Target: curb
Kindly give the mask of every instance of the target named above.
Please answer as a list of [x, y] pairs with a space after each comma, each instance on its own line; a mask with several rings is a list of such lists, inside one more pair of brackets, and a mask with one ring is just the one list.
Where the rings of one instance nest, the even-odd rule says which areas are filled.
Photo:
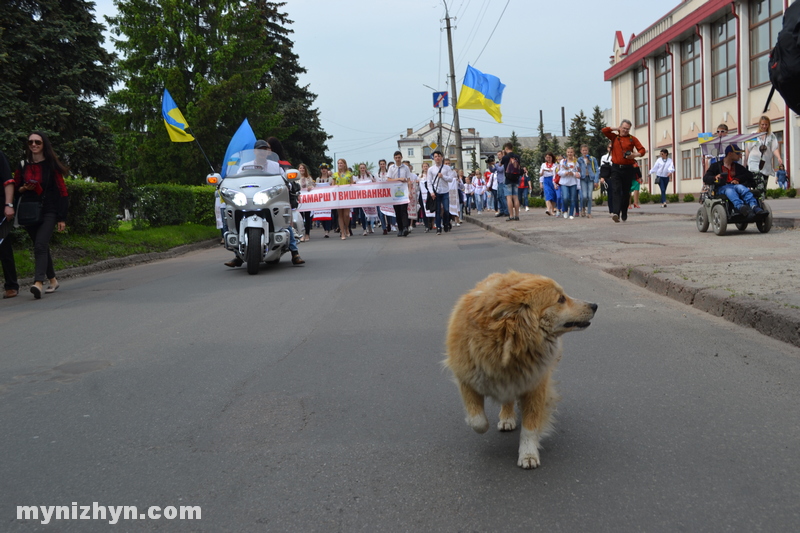
[[[677, 276], [651, 272], [641, 267], [631, 267], [620, 266], [603, 269], [606, 273], [630, 282], [638, 286], [729, 321], [737, 325], [751, 328], [770, 337], [800, 348], [800, 309], [785, 308], [777, 303], [733, 295], [726, 291], [712, 289], [682, 279]], [[523, 235], [517, 232], [500, 229], [470, 216], [465, 216], [464, 220], [520, 244], [534, 246]], [[773, 224], [778, 220], [790, 221], [792, 227], [799, 227], [793, 219], [774, 219]]]
[[[179, 246], [163, 252], [154, 252], [109, 259], [83, 266], [64, 269], [57, 272], [59, 279], [75, 278], [106, 271], [120, 269], [165, 259], [169, 259], [195, 251], [212, 248], [219, 245], [219, 238]], [[34, 277], [17, 280], [21, 287], [34, 284]]]

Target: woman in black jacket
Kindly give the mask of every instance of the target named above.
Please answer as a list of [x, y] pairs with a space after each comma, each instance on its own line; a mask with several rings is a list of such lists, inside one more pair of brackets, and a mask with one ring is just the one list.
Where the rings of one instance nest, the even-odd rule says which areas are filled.
[[[57, 157], [48, 138], [43, 132], [34, 131], [28, 137], [24, 160], [16, 170], [14, 181], [15, 188], [23, 203], [32, 202], [41, 204], [41, 213], [37, 220], [24, 226], [34, 244], [35, 271], [34, 284], [30, 290], [36, 299], [40, 299], [43, 293], [53, 293], [59, 288], [50, 252], [49, 245], [54, 229], [62, 233], [65, 229], [68, 205], [68, 195], [64, 177], [68, 173], [68, 169]], [[45, 290], [43, 286], [46, 277], [49, 281], [49, 287]]]

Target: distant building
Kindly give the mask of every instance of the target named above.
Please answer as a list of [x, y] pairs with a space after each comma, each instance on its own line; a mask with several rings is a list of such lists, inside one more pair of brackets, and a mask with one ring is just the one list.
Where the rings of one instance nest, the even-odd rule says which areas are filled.
[[[455, 129], [449, 124], [440, 124], [432, 121], [416, 131], [409, 127], [405, 136], [401, 136], [397, 142], [404, 159], [412, 163], [415, 171], [419, 171], [423, 162], [431, 162], [432, 158], [431, 154], [436, 149], [441, 150], [445, 157], [455, 159]], [[500, 151], [505, 143], [510, 141], [510, 137], [481, 137], [475, 128], [462, 128], [462, 161], [466, 169], [471, 169], [473, 157], [475, 151], [475, 160], [483, 171], [486, 167], [485, 158]], [[517, 137], [517, 142], [522, 148], [533, 149], [538, 147], [539, 137]], [[567, 138], [558, 136], [561, 146], [565, 146]], [[431, 147], [432, 143], [436, 145], [435, 149]]]
[[685, 0], [638, 35], [632, 35], [626, 44], [622, 32], [616, 31], [610, 69], [605, 71], [605, 80], [611, 82], [612, 108], [607, 120], [608, 125], [618, 125], [623, 118], [633, 121], [633, 133], [649, 151], [640, 163], [646, 175], [661, 148], [668, 148], [675, 164], [677, 177], [670, 185], [673, 193], [695, 193], [701, 190], [704, 165], [697, 134], [715, 131], [720, 122], [726, 124], [732, 133], [756, 132], [761, 115], [770, 117], [773, 132], [781, 142], [781, 152], [790, 176], [795, 172], [800, 140], [798, 118], [776, 92], [768, 110], [763, 110], [771, 87], [767, 70], [768, 58], [782, 24], [782, 14], [789, 4], [788, 0]]

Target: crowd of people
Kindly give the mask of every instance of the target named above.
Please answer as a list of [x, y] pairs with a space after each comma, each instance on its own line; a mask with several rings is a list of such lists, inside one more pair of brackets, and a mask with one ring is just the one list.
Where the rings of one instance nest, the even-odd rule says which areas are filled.
[[[47, 135], [39, 131], [34, 131], [28, 136], [23, 158], [18, 164], [13, 174], [7, 157], [0, 151], [0, 180], [3, 184], [5, 198], [3, 216], [0, 220], [0, 256], [4, 277], [4, 299], [17, 297], [20, 290], [11, 242], [7, 237], [12, 225], [24, 227], [33, 243], [35, 266], [34, 284], [29, 288], [35, 299], [41, 299], [44, 294], [54, 293], [59, 287], [50, 251], [50, 241], [55, 230], [62, 232], [66, 229], [68, 195], [64, 177], [70, 172], [55, 153]], [[49, 286], [44, 286], [46, 280]]]

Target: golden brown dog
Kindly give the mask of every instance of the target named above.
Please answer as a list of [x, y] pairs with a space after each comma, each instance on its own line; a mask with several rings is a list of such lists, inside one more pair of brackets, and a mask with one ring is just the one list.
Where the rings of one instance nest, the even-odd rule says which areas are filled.
[[558, 397], [551, 377], [562, 354], [561, 334], [589, 327], [598, 305], [569, 298], [556, 282], [547, 277], [511, 271], [505, 274], [496, 273], [489, 276], [460, 298], [453, 310], [449, 322], [447, 338], [448, 355], [444, 363], [453, 373], [460, 390], [467, 415], [466, 422], [478, 433], [487, 432], [489, 425], [484, 409], [484, 397], [488, 396], [502, 404], [498, 426], [499, 431], [510, 431], [516, 428], [515, 400], [519, 402], [522, 419], [518, 466], [528, 469], [540, 466], [539, 441], [552, 430], [552, 414]]

